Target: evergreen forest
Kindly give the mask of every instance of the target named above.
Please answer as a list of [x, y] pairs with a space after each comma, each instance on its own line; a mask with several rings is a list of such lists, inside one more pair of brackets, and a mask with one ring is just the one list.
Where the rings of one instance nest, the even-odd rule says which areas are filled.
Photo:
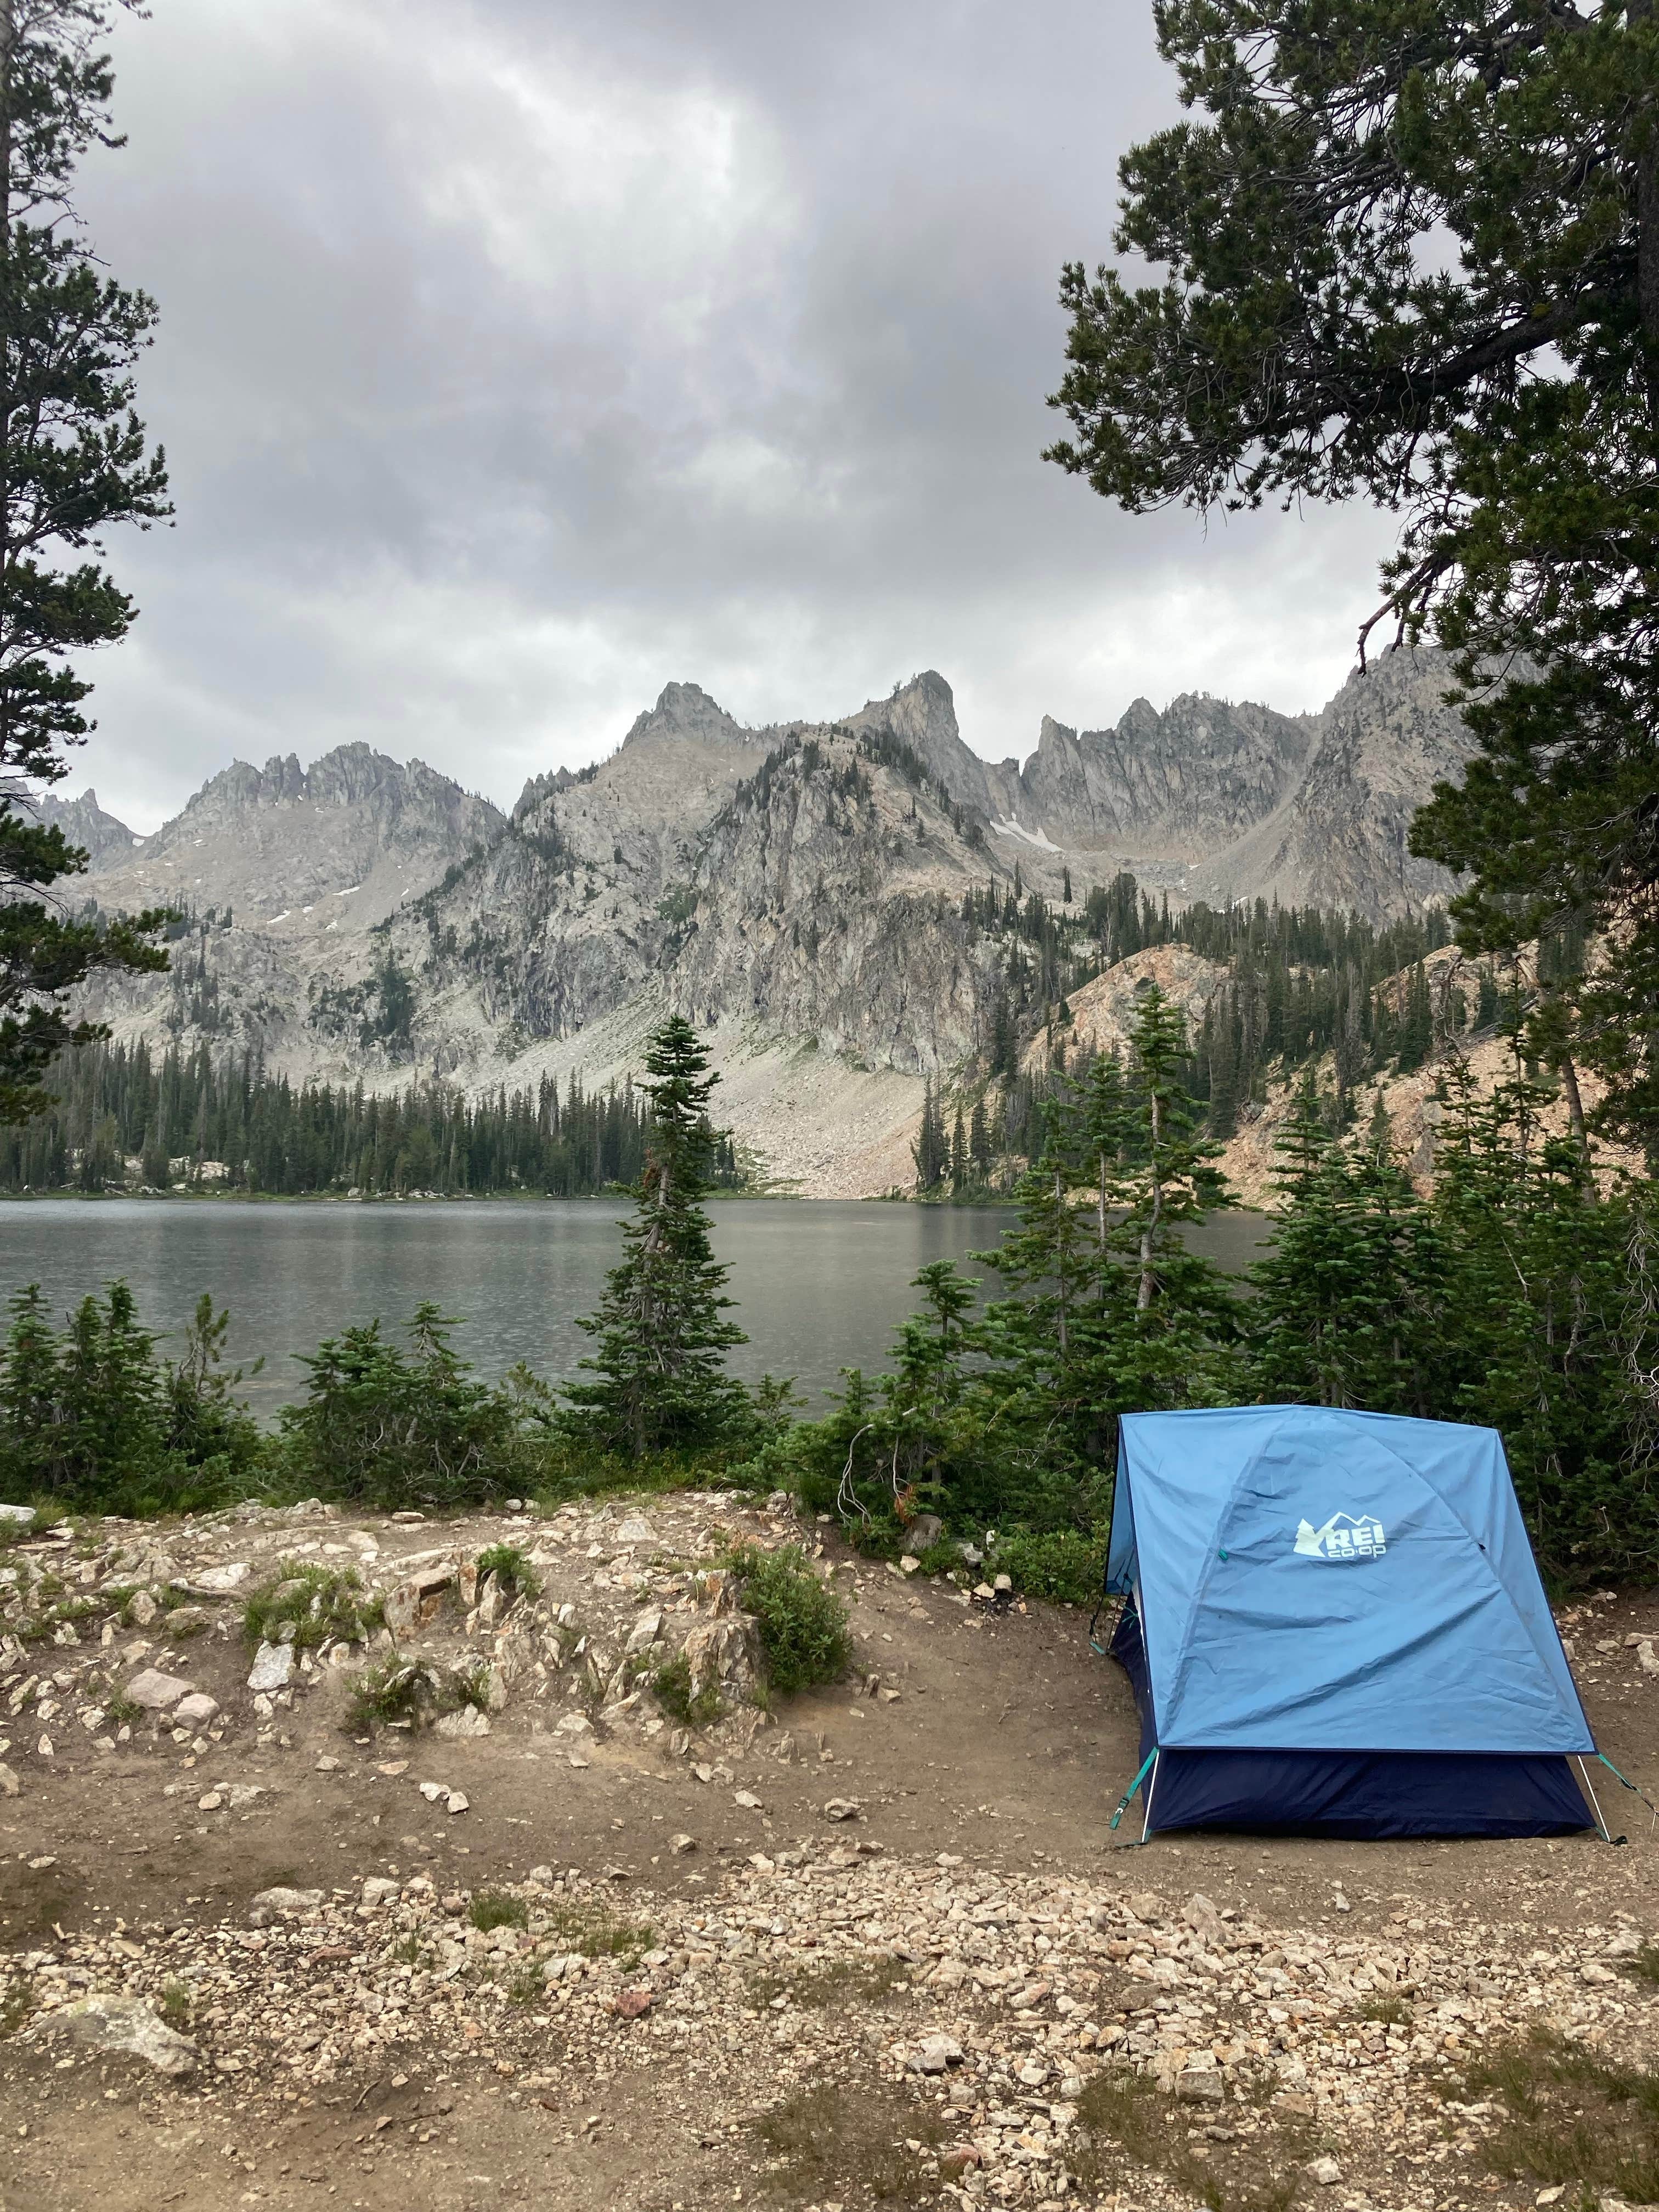
[[[575, 1198], [633, 1183], [645, 1166], [647, 1116], [644, 1099], [628, 1084], [586, 1092], [574, 1074], [562, 1097], [553, 1079], [471, 1101], [436, 1080], [384, 1095], [270, 1076], [252, 1054], [215, 1058], [207, 1046], [154, 1056], [148, 1047], [96, 1042], [65, 1056], [51, 1072], [53, 1103], [24, 1126], [0, 1129], [0, 1188], [14, 1191], [206, 1188], [281, 1196], [531, 1194]], [[743, 1181], [729, 1136], [714, 1138], [710, 1176], [724, 1188]]]

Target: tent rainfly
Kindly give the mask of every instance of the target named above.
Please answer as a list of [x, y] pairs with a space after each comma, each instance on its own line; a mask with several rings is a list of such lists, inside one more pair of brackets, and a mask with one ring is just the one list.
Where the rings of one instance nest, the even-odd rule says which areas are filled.
[[1213, 1826], [1354, 1838], [1562, 1835], [1596, 1825], [1567, 1761], [1572, 1756], [1595, 1803], [1584, 1759], [1596, 1750], [1535, 1565], [1498, 1434], [1489, 1429], [1309, 1406], [1271, 1406], [1122, 1416], [1106, 1589], [1127, 1596], [1110, 1648], [1130, 1675], [1141, 1718], [1143, 1832]]

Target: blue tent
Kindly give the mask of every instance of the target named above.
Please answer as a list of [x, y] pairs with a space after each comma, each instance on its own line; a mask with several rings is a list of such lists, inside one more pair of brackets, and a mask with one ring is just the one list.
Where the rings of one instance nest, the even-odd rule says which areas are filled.
[[1130, 1674], [1141, 1717], [1146, 1832], [1215, 1826], [1351, 1837], [1560, 1835], [1595, 1825], [1567, 1762], [1595, 1748], [1534, 1561], [1498, 1434], [1488, 1429], [1306, 1406], [1271, 1406], [1123, 1416], [1106, 1587], [1127, 1596], [1111, 1648]]

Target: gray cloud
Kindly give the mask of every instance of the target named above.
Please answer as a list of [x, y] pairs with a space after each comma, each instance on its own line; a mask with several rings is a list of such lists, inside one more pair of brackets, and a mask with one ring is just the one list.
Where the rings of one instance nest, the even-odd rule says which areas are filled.
[[144, 611], [133, 638], [97, 665], [99, 731], [82, 759], [106, 803], [148, 827], [233, 755], [314, 754], [351, 736], [429, 761], [501, 799], [531, 771], [606, 751], [669, 678], [696, 679], [745, 720], [842, 711], [927, 664], [951, 678], [968, 739], [993, 757], [1029, 747], [1043, 710], [1087, 725], [1114, 719], [1133, 696], [1198, 687], [1312, 706], [1340, 681], [1387, 530], [1363, 514], [1257, 517], [1208, 530], [1189, 515], [1127, 519], [1039, 461], [1064, 336], [1054, 293], [1060, 260], [1107, 251], [1118, 153], [1174, 108], [1142, 0], [1037, 0], [1024, 9], [950, 0], [803, 11], [733, 0], [158, 0], [155, 18], [118, 32], [118, 114], [131, 144], [89, 170], [82, 202], [105, 258], [160, 301], [162, 331], [141, 374], [143, 408], [173, 465], [179, 524], [110, 549]]

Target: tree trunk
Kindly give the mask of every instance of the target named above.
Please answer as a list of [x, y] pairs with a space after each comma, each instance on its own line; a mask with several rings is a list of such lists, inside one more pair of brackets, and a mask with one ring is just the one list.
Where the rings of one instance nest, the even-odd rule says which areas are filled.
[[1587, 1165], [1590, 1158], [1584, 1114], [1575, 1062], [1570, 1052], [1563, 1051], [1557, 1063], [1567, 1103], [1570, 1126], [1573, 1138]]
[[1150, 1308], [1154, 1292], [1155, 1237], [1161, 1218], [1161, 1175], [1158, 1155], [1160, 1134], [1160, 1103], [1155, 1090], [1151, 1097], [1152, 1141], [1150, 1157], [1150, 1182], [1152, 1208], [1139, 1240], [1140, 1276], [1137, 1297], [1137, 1312], [1143, 1312]]
[[[1650, 423], [1659, 428], [1659, 117], [1644, 103], [1640, 125], [1646, 133], [1637, 149], [1635, 185], [1637, 229], [1637, 303], [1647, 353], [1648, 402]], [[1632, 26], [1651, 19], [1654, 0], [1626, 0], [1626, 21]]]

